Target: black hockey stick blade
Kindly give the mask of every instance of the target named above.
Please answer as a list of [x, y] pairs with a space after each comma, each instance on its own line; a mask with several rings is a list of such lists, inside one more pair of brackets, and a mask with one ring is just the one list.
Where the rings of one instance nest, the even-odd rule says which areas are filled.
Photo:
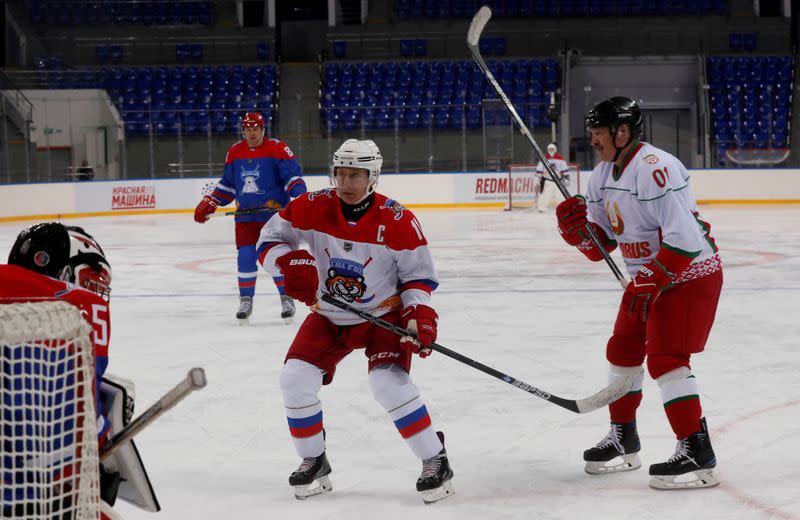
[[241, 216], [275, 213], [281, 210], [277, 208], [257, 208], [257, 209], [237, 211], [232, 211], [217, 213], [213, 213], [209, 215], [209, 218], [213, 218], [231, 216]]
[[[626, 394], [630, 388], [632, 382], [627, 378], [620, 378], [598, 392], [586, 398], [575, 400], [560, 397], [540, 389], [490, 367], [437, 343], [432, 343], [429, 348], [507, 383], [528, 393], [576, 413], [587, 413], [606, 406]], [[341, 309], [350, 312], [375, 325], [401, 336], [413, 336], [410, 332], [397, 325], [389, 323], [381, 318], [356, 308], [345, 302], [334, 298], [327, 294], [323, 294], [321, 300]]]
[[[467, 33], [467, 46], [474, 60], [505, 105], [523, 136], [527, 139], [550, 176], [550, 178], [555, 184], [565, 199], [572, 197], [563, 181], [550, 164], [536, 142], [531, 133], [487, 65], [480, 52], [479, 43], [480, 37], [492, 14], [491, 9], [487, 6], [482, 6], [474, 16]], [[608, 253], [591, 226], [586, 225], [584, 229], [599, 251], [608, 266], [620, 284], [623, 290], [627, 289], [628, 280]]]

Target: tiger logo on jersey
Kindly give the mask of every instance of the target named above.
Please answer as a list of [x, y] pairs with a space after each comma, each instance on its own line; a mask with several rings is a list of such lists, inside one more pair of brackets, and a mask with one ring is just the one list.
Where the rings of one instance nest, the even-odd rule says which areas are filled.
[[605, 205], [605, 210], [610, 223], [610, 225], [614, 234], [619, 236], [624, 233], [624, 221], [620, 212], [618, 204], [614, 202], [612, 207], [607, 201]]
[[351, 303], [368, 303], [375, 297], [373, 295], [367, 298], [363, 297], [367, 290], [363, 275], [364, 269], [364, 265], [352, 260], [332, 257], [329, 261], [328, 277], [325, 282], [326, 289], [332, 296], [337, 297]]
[[387, 199], [387, 200], [381, 208], [381, 209], [385, 208], [390, 210], [395, 213], [394, 220], [400, 220], [403, 216], [405, 209], [403, 205], [396, 201], [391, 199]]

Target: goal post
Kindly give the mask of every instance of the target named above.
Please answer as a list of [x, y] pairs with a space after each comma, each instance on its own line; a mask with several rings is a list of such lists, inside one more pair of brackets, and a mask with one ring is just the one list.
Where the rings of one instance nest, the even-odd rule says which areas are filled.
[[2, 494], [2, 518], [49, 519], [100, 519], [99, 465], [94, 390], [95, 375], [91, 327], [83, 318], [78, 308], [64, 301], [40, 301], [24, 303], [0, 303], [0, 400], [2, 407], [0, 426], [0, 467], [3, 479]]
[[[535, 207], [540, 190], [541, 177], [536, 175], [537, 164], [510, 164], [508, 170], [508, 197], [504, 209], [508, 210], [531, 209]], [[569, 182], [568, 189], [573, 193], [580, 193], [581, 187], [580, 169], [577, 163], [568, 163], [569, 173]], [[561, 199], [560, 193], [556, 198], [556, 205]]]

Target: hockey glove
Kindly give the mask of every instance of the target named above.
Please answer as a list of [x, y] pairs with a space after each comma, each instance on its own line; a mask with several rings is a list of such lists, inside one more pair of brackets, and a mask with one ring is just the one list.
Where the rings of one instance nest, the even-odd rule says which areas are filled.
[[284, 276], [284, 285], [286, 294], [291, 297], [301, 301], [309, 306], [314, 305], [317, 299], [317, 291], [319, 279], [314, 258], [307, 250], [294, 250], [280, 257], [276, 261], [276, 265], [280, 270]]
[[662, 247], [655, 259], [642, 266], [634, 278], [628, 285], [623, 296], [623, 305], [628, 308], [629, 316], [636, 317], [642, 321], [646, 321], [649, 309], [653, 306], [660, 294], [672, 286], [676, 276], [683, 272], [691, 262], [691, 258], [680, 255]]
[[205, 196], [197, 206], [195, 210], [194, 216], [194, 220], [199, 223], [205, 223], [209, 219], [209, 215], [215, 212], [218, 205], [217, 201], [210, 196]]
[[437, 325], [438, 315], [434, 309], [425, 305], [418, 304], [409, 306], [404, 308], [401, 314], [401, 326], [414, 336], [406, 336], [401, 339], [401, 346], [423, 358], [427, 357], [433, 351], [428, 347], [436, 340], [437, 334]]
[[587, 238], [583, 230], [588, 225], [587, 207], [585, 198], [580, 195], [576, 195], [565, 200], [558, 204], [556, 210], [556, 214], [558, 221], [559, 232], [568, 245], [576, 246]]

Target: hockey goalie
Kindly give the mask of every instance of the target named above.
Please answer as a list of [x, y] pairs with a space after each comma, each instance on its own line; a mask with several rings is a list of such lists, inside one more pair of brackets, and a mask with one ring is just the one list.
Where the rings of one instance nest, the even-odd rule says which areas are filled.
[[108, 438], [126, 425], [133, 412], [133, 384], [127, 381], [104, 378], [108, 362], [111, 267], [102, 249], [95, 239], [81, 228], [53, 222], [37, 224], [21, 232], [13, 245], [7, 265], [0, 265], [0, 344], [2, 415], [2, 441], [0, 465], [2, 472], [2, 512], [4, 518], [48, 519], [119, 518], [111, 508], [119, 497], [145, 510], [155, 512], [161, 510], [135, 445], [130, 440], [100, 464], [99, 449]]

